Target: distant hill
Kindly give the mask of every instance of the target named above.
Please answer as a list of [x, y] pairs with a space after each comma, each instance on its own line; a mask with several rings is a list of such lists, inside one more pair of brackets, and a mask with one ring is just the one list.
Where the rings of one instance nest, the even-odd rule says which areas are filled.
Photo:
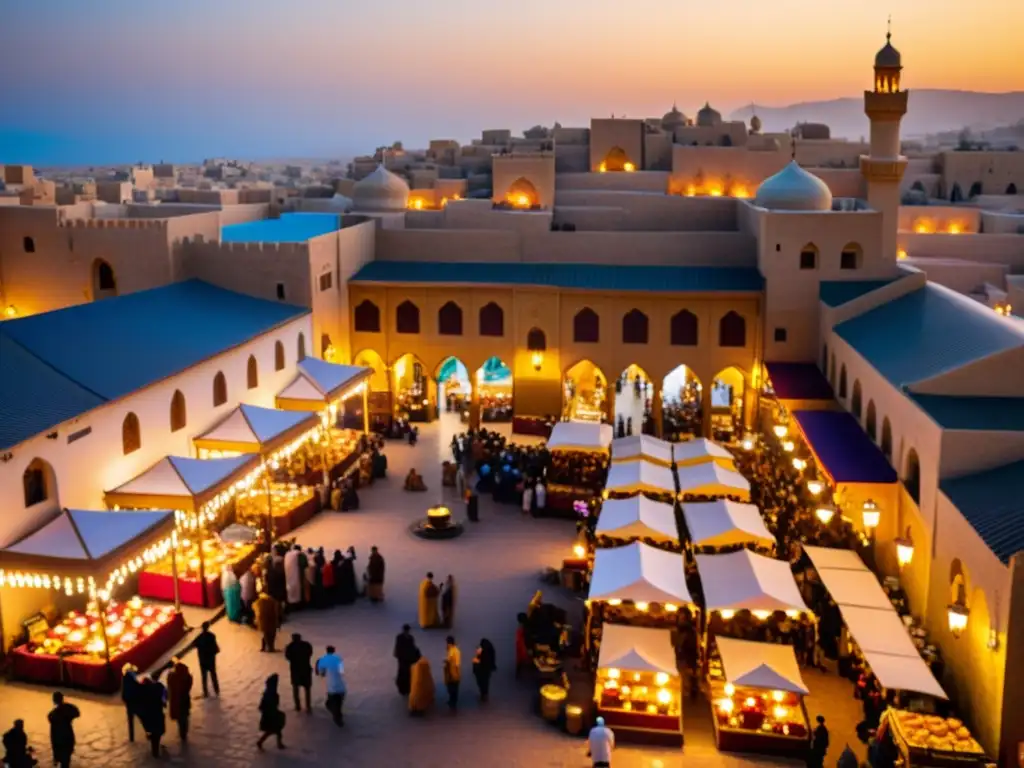
[[[982, 131], [1015, 123], [1024, 118], [1024, 92], [990, 93], [936, 89], [911, 90], [907, 114], [902, 123], [903, 138], [920, 137], [945, 131], [957, 131], [966, 126], [973, 131]], [[789, 130], [799, 122], [820, 122], [831, 126], [833, 136], [854, 139], [868, 135], [868, 121], [863, 111], [863, 98], [859, 97], [800, 103], [782, 107], [755, 106], [754, 109], [762, 121], [764, 131], [776, 132]], [[750, 120], [751, 107], [747, 106], [734, 111], [730, 117], [735, 120]]]

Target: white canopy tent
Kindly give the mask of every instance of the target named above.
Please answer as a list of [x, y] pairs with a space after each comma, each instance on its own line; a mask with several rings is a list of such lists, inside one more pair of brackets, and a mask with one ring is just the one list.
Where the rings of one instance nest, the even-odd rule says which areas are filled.
[[625, 499], [610, 499], [603, 502], [595, 531], [596, 535], [625, 540], [634, 538], [649, 539], [658, 542], [678, 544], [678, 530], [672, 505], [654, 500], [642, 495], [638, 495]]
[[163, 532], [169, 535], [174, 526], [174, 511], [100, 511], [63, 509], [61, 514], [36, 531], [4, 549], [3, 553], [55, 560], [61, 559], [87, 561], [100, 560], [146, 536]]
[[770, 548], [775, 546], [775, 539], [765, 526], [759, 509], [753, 504], [735, 502], [730, 500], [722, 499], [709, 502], [683, 503], [682, 508], [692, 544], [699, 547], [704, 546], [721, 547], [750, 544]]
[[695, 559], [703, 588], [707, 610], [793, 611], [809, 612], [791, 572], [788, 562], [773, 559], [744, 549], [726, 554], [696, 555]]
[[281, 409], [314, 411], [321, 410], [332, 402], [360, 392], [366, 387], [361, 384], [373, 375], [373, 369], [367, 367], [336, 364], [311, 357], [307, 357], [297, 363], [297, 376], [276, 396], [276, 406]]
[[682, 555], [664, 551], [641, 542], [635, 542], [626, 546], [615, 548], [601, 548], [596, 551], [588, 599], [604, 601], [614, 600], [677, 605], [693, 604], [686, 582]]
[[602, 632], [598, 666], [603, 669], [615, 668], [632, 672], [664, 673], [674, 677], [678, 677], [676, 657], [669, 630], [665, 629], [638, 627], [614, 624], [605, 624]]
[[319, 425], [320, 417], [315, 412], [301, 411], [289, 411], [243, 404], [236, 408], [214, 426], [192, 440], [199, 450], [245, 453], [256, 453], [273, 450]]
[[671, 470], [664, 466], [641, 459], [641, 460], [611, 464], [604, 490], [611, 493], [646, 493], [675, 495], [675, 480]]
[[130, 481], [105, 494], [106, 502], [110, 505], [138, 508], [160, 508], [190, 511], [195, 511], [214, 496], [227, 490], [237, 482], [242, 481], [259, 466], [258, 455], [244, 454], [240, 456], [211, 459], [201, 459], [173, 456], [164, 458]]
[[803, 547], [822, 582], [839, 608], [848, 632], [854, 639], [879, 682], [884, 688], [917, 692], [943, 699], [947, 697], [910, 638], [905, 625], [874, 575], [853, 551], [807, 546]]
[[579, 452], [594, 452], [607, 453], [613, 437], [613, 431], [611, 425], [595, 422], [573, 421], [564, 421], [556, 423], [547, 442], [547, 447], [550, 451]]
[[707, 463], [714, 463], [732, 471], [736, 469], [733, 455], [726, 448], [711, 440], [702, 437], [673, 445], [673, 458], [678, 468]]
[[634, 461], [642, 459], [668, 467], [672, 464], [673, 456], [673, 443], [648, 435], [634, 435], [613, 440], [611, 446], [612, 462]]
[[750, 484], [740, 473], [727, 469], [716, 463], [704, 463], [677, 468], [680, 493], [687, 495], [693, 495], [713, 497], [720, 496], [734, 496], [749, 502], [750, 494]]
[[718, 636], [715, 640], [721, 659], [725, 680], [733, 685], [764, 689], [786, 691], [807, 696], [809, 690], [803, 680], [792, 646], [773, 643], [752, 642]]

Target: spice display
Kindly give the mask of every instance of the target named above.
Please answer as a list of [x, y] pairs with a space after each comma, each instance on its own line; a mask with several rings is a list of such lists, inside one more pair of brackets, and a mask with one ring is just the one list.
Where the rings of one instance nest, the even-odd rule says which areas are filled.
[[[147, 604], [137, 596], [125, 603], [111, 601], [104, 607], [107, 640], [111, 656], [122, 654], [146, 640], [160, 628], [174, 619], [176, 613], [173, 607]], [[29, 643], [29, 650], [36, 655], [86, 655], [101, 658], [105, 653], [103, 634], [103, 623], [98, 604], [94, 601], [89, 603], [85, 611], [70, 611], [64, 619], [49, 630], [41, 641]]]

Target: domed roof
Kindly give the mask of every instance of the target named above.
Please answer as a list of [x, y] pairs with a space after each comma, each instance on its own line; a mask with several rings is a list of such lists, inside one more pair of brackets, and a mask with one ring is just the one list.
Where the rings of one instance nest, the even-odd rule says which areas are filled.
[[794, 159], [779, 172], [763, 182], [757, 190], [754, 202], [757, 206], [771, 210], [786, 211], [830, 211], [832, 207], [832, 194], [825, 182], [802, 168]]
[[355, 210], [360, 211], [397, 211], [407, 209], [410, 190], [406, 181], [396, 174], [389, 171], [381, 164], [371, 173], [356, 183], [353, 187], [352, 199]]
[[880, 49], [876, 55], [874, 67], [878, 68], [890, 68], [901, 69], [901, 54], [891, 43], [891, 33], [886, 35], [886, 43], [884, 47]]
[[721, 123], [721, 114], [709, 106], [710, 105], [707, 101], [705, 105], [697, 114], [697, 126], [710, 127], [715, 126]]
[[687, 119], [685, 115], [677, 109], [674, 103], [672, 109], [662, 117], [661, 122], [662, 129], [670, 129], [686, 125]]

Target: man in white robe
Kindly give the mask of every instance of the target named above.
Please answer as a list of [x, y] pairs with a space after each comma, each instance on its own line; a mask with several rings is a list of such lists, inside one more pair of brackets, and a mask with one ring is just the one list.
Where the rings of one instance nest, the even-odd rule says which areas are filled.
[[302, 577], [299, 558], [300, 552], [297, 547], [288, 551], [284, 558], [284, 567], [286, 578], [287, 601], [289, 605], [298, 605], [302, 603]]

